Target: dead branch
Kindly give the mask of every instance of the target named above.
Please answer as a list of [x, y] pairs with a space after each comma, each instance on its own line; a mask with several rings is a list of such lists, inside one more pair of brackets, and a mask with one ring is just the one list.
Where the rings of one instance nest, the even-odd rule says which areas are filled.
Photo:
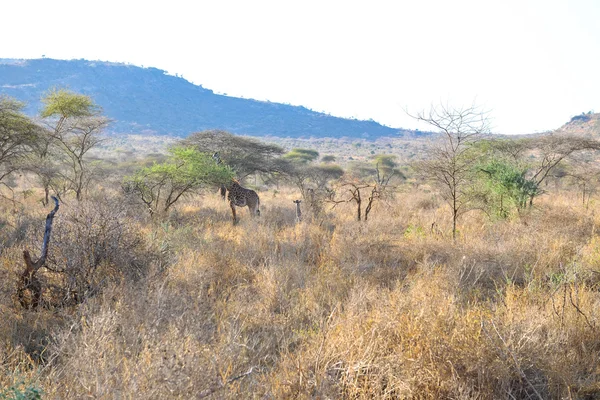
[[[26, 266], [25, 270], [21, 275], [17, 291], [20, 304], [25, 308], [29, 308], [36, 309], [41, 300], [41, 284], [35, 275], [40, 268], [44, 266], [46, 262], [53, 220], [55, 215], [59, 208], [59, 203], [58, 198], [51, 196], [55, 203], [55, 208], [46, 216], [46, 223], [41, 252], [40, 258], [34, 262], [28, 250], [23, 250], [23, 256]], [[28, 304], [24, 294], [27, 289], [31, 292], [31, 304]]]

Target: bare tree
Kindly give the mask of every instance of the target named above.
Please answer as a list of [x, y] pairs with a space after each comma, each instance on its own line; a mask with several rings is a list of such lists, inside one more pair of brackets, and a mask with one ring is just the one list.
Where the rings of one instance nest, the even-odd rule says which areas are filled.
[[75, 193], [77, 200], [82, 200], [83, 192], [86, 189], [93, 177], [93, 170], [86, 158], [89, 151], [104, 141], [101, 135], [104, 129], [109, 123], [109, 119], [98, 116], [94, 116], [81, 119], [75, 121], [71, 124], [67, 124], [66, 128], [69, 133], [69, 135], [59, 134], [55, 136], [66, 157], [69, 173], [63, 174], [64, 178]]
[[334, 193], [339, 193], [340, 199], [330, 198], [329, 201], [335, 205], [346, 202], [354, 202], [356, 206], [356, 213], [357, 221], [367, 221], [370, 212], [375, 201], [380, 198], [381, 192], [376, 184], [367, 183], [354, 179], [349, 179], [342, 182]]
[[413, 117], [438, 129], [441, 135], [441, 140], [437, 142], [431, 152], [431, 156], [417, 165], [417, 169], [440, 189], [441, 196], [451, 208], [453, 225], [452, 230], [453, 240], [456, 240], [457, 222], [460, 216], [471, 209], [474, 199], [471, 189], [471, 184], [473, 176], [473, 167], [476, 161], [473, 145], [482, 139], [489, 131], [489, 124], [488, 113], [475, 106], [464, 108], [455, 108], [442, 105], [430, 107], [429, 112], [422, 112]]
[[600, 181], [600, 168], [594, 163], [578, 163], [571, 165], [565, 173], [565, 176], [580, 188], [582, 204], [587, 210], [589, 207], [589, 203], [592, 195], [596, 193], [598, 185]]
[[370, 213], [374, 205], [377, 201], [385, 199], [390, 194], [393, 187], [394, 180], [404, 179], [404, 175], [396, 168], [395, 156], [385, 155], [376, 155], [372, 165], [359, 163], [352, 165], [349, 171], [339, 182], [335, 190], [331, 191], [328, 201], [336, 205], [343, 202], [354, 202], [356, 206], [356, 213], [357, 221], [367, 221]]

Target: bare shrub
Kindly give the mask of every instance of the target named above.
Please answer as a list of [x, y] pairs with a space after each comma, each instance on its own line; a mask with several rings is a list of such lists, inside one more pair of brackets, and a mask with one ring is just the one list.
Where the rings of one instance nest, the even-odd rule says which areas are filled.
[[83, 201], [76, 204], [67, 205], [62, 208], [60, 218], [56, 219], [47, 266], [47, 287], [51, 289], [52, 300], [61, 302], [68, 301], [80, 302], [85, 298], [96, 293], [109, 281], [137, 280], [146, 272], [153, 257], [147, 250], [143, 240], [132, 220], [127, 215], [127, 210], [120, 202], [96, 199], [96, 201]]

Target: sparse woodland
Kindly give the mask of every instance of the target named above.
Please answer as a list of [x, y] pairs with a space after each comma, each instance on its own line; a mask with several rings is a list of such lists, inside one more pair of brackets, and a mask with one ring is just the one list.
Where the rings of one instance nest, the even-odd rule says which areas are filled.
[[[19, 103], [3, 98], [0, 107], [0, 399], [71, 398], [317, 398], [600, 399], [600, 252], [597, 153], [599, 144], [594, 138], [557, 133], [503, 140], [486, 136], [485, 115], [475, 108], [459, 109], [436, 108], [418, 117], [432, 121], [443, 133], [415, 163], [382, 152], [350, 160], [332, 150], [306, 146], [287, 148], [217, 131], [201, 132], [159, 150], [163, 153], [126, 161], [107, 157], [101, 146], [106, 118], [86, 98], [66, 91], [54, 91], [40, 121], [21, 115]], [[246, 210], [239, 210], [239, 223], [232, 225], [229, 205], [219, 194], [219, 188], [234, 178], [260, 195], [260, 217], [252, 218]], [[41, 250], [49, 218], [52, 224], [46, 256]], [[32, 265], [44, 257], [34, 274], [28, 273], [27, 250]], [[220, 150], [222, 165], [210, 157]]]

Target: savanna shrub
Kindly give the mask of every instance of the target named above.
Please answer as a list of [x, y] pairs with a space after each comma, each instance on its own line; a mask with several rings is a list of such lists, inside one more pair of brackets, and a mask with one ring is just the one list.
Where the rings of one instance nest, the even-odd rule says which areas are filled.
[[101, 289], [104, 284], [124, 279], [136, 280], [145, 274], [153, 259], [153, 255], [146, 247], [135, 221], [128, 215], [126, 205], [115, 200], [97, 199], [93, 201], [84, 201], [62, 206], [55, 220], [51, 239], [47, 265], [51, 281], [49, 287], [54, 289], [54, 296], [61, 296], [61, 301], [79, 301]]

